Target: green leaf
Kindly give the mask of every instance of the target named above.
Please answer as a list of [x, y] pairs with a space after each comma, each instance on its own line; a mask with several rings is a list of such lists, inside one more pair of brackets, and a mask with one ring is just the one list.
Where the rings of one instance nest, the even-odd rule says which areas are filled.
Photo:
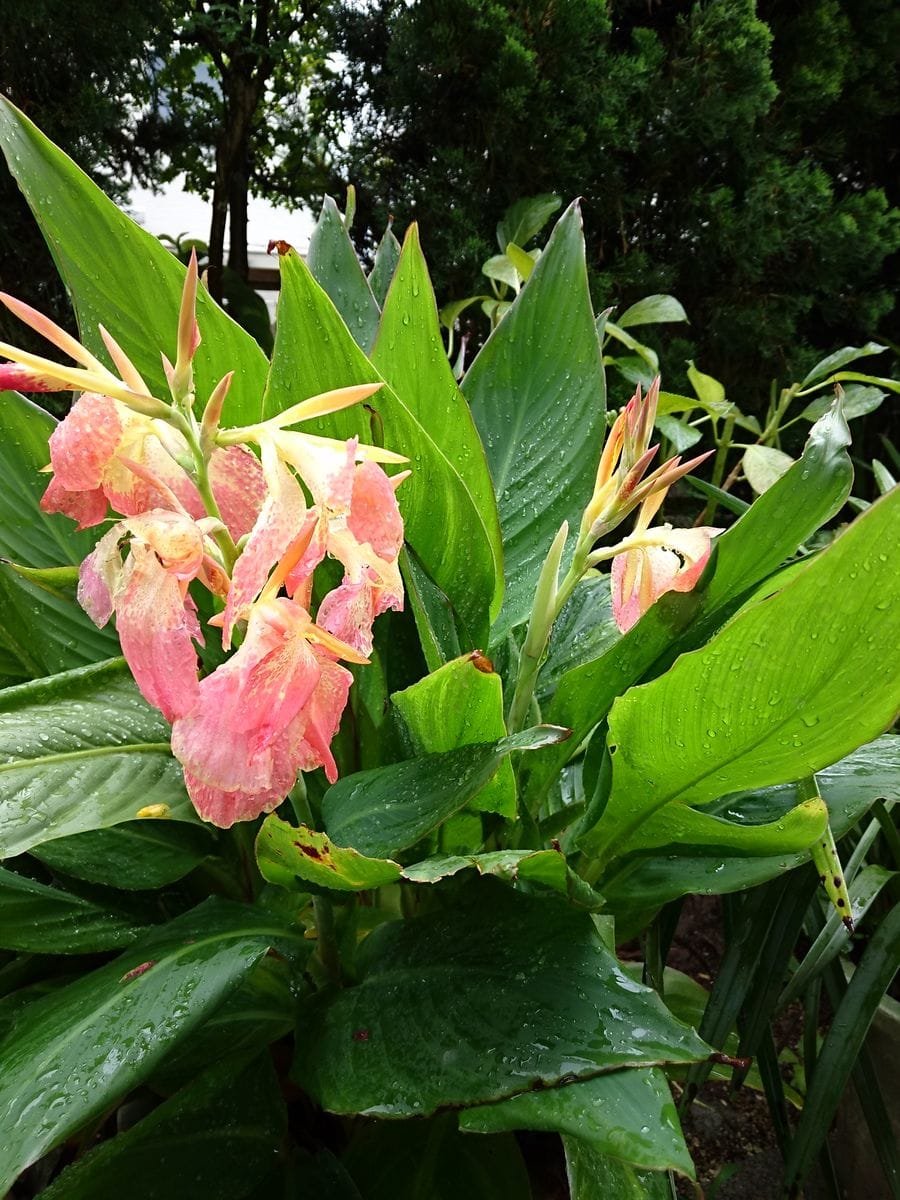
[[147, 805], [165, 804], [173, 818], [187, 821], [196, 819], [184, 789], [182, 770], [169, 751], [169, 725], [140, 695], [123, 660], [119, 659], [15, 687], [0, 694], [0, 858], [11, 857], [50, 840], [131, 820]]
[[263, 878], [284, 888], [304, 890], [304, 884], [308, 883], [338, 891], [359, 891], [382, 886], [398, 881], [401, 875], [400, 865], [388, 859], [368, 858], [354, 850], [335, 846], [326, 835], [302, 826], [296, 827], [272, 814], [263, 822], [256, 840], [256, 859]]
[[605, 324], [605, 333], [610, 336], [634, 352], [650, 369], [651, 377], [658, 372], [659, 362], [656, 352], [642, 343], [622, 328], [608, 319]]
[[[160, 359], [160, 350], [174, 360], [179, 306], [186, 269], [157, 239], [133, 223], [79, 168], [6, 99], [0, 96], [0, 143], [11, 171], [23, 191], [42, 230], [74, 304], [83, 343], [105, 361], [106, 353], [97, 326], [102, 322], [128, 354], [157, 396], [169, 395]], [[225, 407], [224, 421], [240, 425], [258, 420], [267, 362], [256, 341], [230, 318], [201, 287], [197, 299], [197, 317], [203, 339], [193, 361], [198, 398], [203, 402], [226, 371], [236, 372]]]
[[464, 482], [477, 514], [477, 525], [468, 531], [468, 539], [488, 543], [493, 561], [495, 584], [490, 610], [491, 621], [499, 611], [503, 589], [503, 555], [497, 503], [484, 450], [468, 406], [459, 389], [444, 350], [432, 285], [419, 240], [417, 226], [413, 223], [406, 236], [387, 299], [370, 360], [424, 428]]
[[144, 819], [124, 823], [110, 828], [93, 830], [56, 839], [31, 848], [29, 853], [50, 868], [76, 878], [125, 890], [147, 890], [159, 888], [183, 878], [215, 851], [216, 843], [211, 828], [178, 821]]
[[343, 219], [334, 200], [326, 195], [317, 223], [310, 238], [306, 259], [313, 276], [329, 296], [358, 345], [368, 352], [375, 337], [380, 314], [378, 305], [360, 264]]
[[657, 415], [656, 426], [663, 435], [668, 439], [676, 453], [681, 454], [701, 440], [702, 431], [689, 424], [670, 415]]
[[[413, 475], [397, 493], [405, 521], [405, 535], [428, 574], [450, 599], [471, 649], [484, 642], [496, 586], [495, 564], [489, 543], [476, 535], [483, 524], [472, 496], [445, 450], [438, 446], [428, 430], [425, 414], [421, 418], [388, 385], [368, 400], [365, 408], [377, 414], [377, 437], [382, 431], [385, 446], [409, 457]], [[281, 257], [282, 283], [275, 351], [264, 403], [265, 416], [272, 416], [295, 403], [334, 388], [376, 381], [382, 378], [355, 343], [333, 305], [294, 251]], [[342, 440], [365, 433], [363, 409], [354, 408], [305, 424], [306, 431]]]
[[818, 362], [803, 379], [800, 386], [804, 388], [828, 377], [843, 367], [859, 358], [883, 353], [887, 347], [871, 340], [861, 347], [845, 347], [827, 356]]
[[[701, 649], [681, 657], [666, 674], [618, 699], [609, 716], [609, 743], [613, 751], [613, 789], [600, 822], [582, 841], [591, 853], [604, 857], [624, 852], [641, 823], [670, 803], [704, 805], [730, 792], [792, 781], [830, 765], [879, 733], [897, 715], [900, 633], [900, 573], [890, 555], [900, 496], [892, 493], [878, 501], [776, 595], [744, 610]], [[715, 697], [715, 703], [697, 703], [697, 697]]]
[[743, 453], [742, 466], [745, 477], [755, 493], [761, 494], [767, 490], [790, 469], [795, 460], [781, 450], [771, 447], [759, 445], [752, 445]]
[[339, 846], [352, 846], [367, 856], [389, 858], [411, 846], [463, 808], [484, 787], [510, 752], [541, 749], [568, 736], [568, 732], [552, 726], [538, 726], [487, 744], [471, 745], [347, 776], [328, 789], [323, 800], [323, 818], [330, 839]]
[[811, 1169], [826, 1136], [875, 1012], [897, 971], [900, 960], [900, 906], [895, 905], [880, 924], [867, 946], [838, 1008], [815, 1065], [815, 1069], [800, 1119], [786, 1157], [785, 1170], [786, 1186], [801, 1184]]
[[390, 221], [376, 250], [372, 272], [368, 278], [368, 282], [378, 305], [383, 308], [390, 284], [400, 258], [401, 250], [400, 244], [393, 232]]
[[216, 1064], [125, 1132], [99, 1145], [64, 1171], [42, 1194], [43, 1200], [93, 1200], [103, 1197], [128, 1196], [133, 1200], [193, 1200], [202, 1195], [222, 1200], [245, 1200], [251, 1188], [268, 1179], [272, 1196], [277, 1194], [278, 1159], [286, 1129], [286, 1114], [274, 1070], [266, 1057], [248, 1064], [232, 1057]]
[[[446, 751], [502, 738], [506, 732], [503, 714], [503, 692], [501, 679], [488, 659], [478, 653], [456, 659], [407, 689], [393, 694], [391, 700], [401, 716], [411, 737], [417, 755]], [[512, 768], [507, 759], [480, 792], [469, 801], [468, 807], [475, 810], [497, 813], [512, 820], [516, 812], [516, 787]]]
[[724, 385], [717, 379], [698, 370], [692, 360], [688, 360], [688, 367], [687, 372], [688, 378], [702, 404], [714, 408], [720, 406], [725, 402], [726, 396]]
[[459, 1117], [460, 1128], [468, 1132], [491, 1133], [524, 1129], [543, 1130], [573, 1136], [591, 1146], [595, 1151], [650, 1170], [675, 1170], [694, 1178], [694, 1168], [683, 1137], [676, 1109], [665, 1075], [658, 1069], [616, 1071], [580, 1082], [549, 1090], [524, 1093], [499, 1103], [465, 1111]]
[[6, 1191], [25, 1167], [111, 1106], [142, 1081], [175, 1045], [187, 1037], [216, 1009], [275, 940], [296, 936], [256, 909], [211, 900], [138, 943], [119, 958], [22, 1010], [11, 1033], [0, 1044], [0, 1118], [5, 1134], [0, 1151], [0, 1190]]
[[623, 637], [612, 615], [609, 575], [592, 573], [580, 581], [553, 627], [546, 655], [540, 670], [538, 693], [542, 702], [553, 695], [560, 681], [568, 672], [585, 663], [600, 657]]
[[622, 329], [638, 325], [668, 322], [688, 322], [688, 317], [681, 303], [673, 296], [665, 294], [654, 294], [641, 299], [631, 306], [622, 314], [617, 323]]
[[496, 281], [518, 293], [520, 286], [520, 274], [514, 262], [505, 251], [501, 254], [492, 256], [482, 266], [482, 273], [492, 280]]
[[403, 547], [399, 559], [403, 581], [414, 617], [425, 662], [430, 671], [434, 671], [460, 654], [459, 634], [455, 622], [453, 607], [446, 595], [429, 576], [410, 547]]
[[569, 755], [607, 715], [615, 697], [640, 678], [692, 622], [712, 631], [740, 595], [771, 573], [843, 505], [852, 483], [852, 468], [846, 450], [850, 435], [839, 413], [831, 410], [810, 432], [804, 451], [797, 463], [744, 513], [740, 520], [715, 540], [712, 563], [703, 584], [687, 595], [667, 594], [623, 637], [604, 654], [565, 675], [545, 715], [548, 720], [573, 729], [572, 745], [548, 754], [534, 764], [528, 786], [530, 795], [544, 789]]
[[[0, 492], [0, 556], [31, 568], [77, 565], [92, 551], [97, 531], [77, 532], [74, 522], [60, 515], [42, 513], [38, 504], [47, 484], [47, 476], [38, 473], [49, 463], [48, 439], [56, 423], [51, 416], [15, 392], [0, 393], [0, 471], [5, 485]], [[118, 652], [118, 641], [113, 629], [99, 630], [73, 598], [59, 590], [48, 591], [5, 566], [0, 566], [0, 645], [9, 656], [6, 672], [25, 680], [105, 659]]]
[[563, 1136], [570, 1200], [670, 1200], [672, 1193], [666, 1174], [638, 1170], [612, 1157], [600, 1154], [587, 1143], [569, 1136]]
[[[886, 393], [877, 387], [851, 386], [845, 390], [841, 403], [844, 418], [849, 421], [877, 410], [886, 398]], [[811, 402], [800, 415], [810, 421], [818, 420], [830, 408], [834, 397], [826, 394]]]
[[511, 241], [505, 249], [505, 255], [513, 265], [518, 277], [527, 282], [533, 272], [536, 262], [540, 255], [539, 249], [527, 252]]
[[295, 1079], [328, 1111], [397, 1117], [426, 1115], [443, 1106], [467, 1106], [498, 1100], [538, 1086], [556, 1086], [564, 1076], [586, 1078], [617, 1068], [704, 1059], [707, 1049], [691, 1030], [674, 1020], [654, 993], [628, 980], [589, 918], [561, 901], [528, 897], [483, 878], [466, 890], [448, 910], [380, 927], [361, 946], [358, 959], [362, 982], [331, 995], [321, 994], [309, 1001], [300, 1017], [301, 1038], [294, 1067]]
[[492, 875], [512, 883], [519, 881], [541, 884], [567, 897], [577, 906], [597, 911], [602, 905], [604, 899], [567, 865], [565, 856], [558, 850], [515, 850], [509, 849], [478, 854], [458, 855], [427, 859], [402, 869], [403, 878], [413, 883], [434, 883], [472, 867], [481, 875]]
[[[652, 911], [684, 894], [719, 894], [748, 889], [810, 861], [808, 852], [759, 858], [731, 857], [698, 847], [680, 845], [677, 856], [655, 854], [628, 863], [620, 874], [604, 881], [604, 896], [616, 914]], [[900, 798], [900, 736], [885, 735], [816, 775], [820, 790], [828, 808], [833, 832], [839, 839], [881, 798]], [[785, 785], [754, 794], [731, 797], [711, 806], [710, 811], [726, 815], [731, 820], [775, 820], [792, 809], [798, 800], [795, 786]]]
[[384, 1121], [361, 1123], [343, 1157], [343, 1163], [357, 1182], [366, 1200], [406, 1200], [413, 1197], [443, 1200], [531, 1200], [528, 1173], [515, 1139], [504, 1135], [485, 1138], [465, 1137], [457, 1131], [452, 1114], [443, 1114], [427, 1121]]
[[507, 209], [497, 227], [497, 240], [500, 249], [503, 253], [510, 242], [522, 247], [539, 233], [549, 219], [561, 206], [561, 198], [554, 194], [542, 194], [532, 197], [521, 198]]
[[559, 222], [537, 266], [514, 305], [481, 350], [461, 383], [486, 449], [498, 501], [506, 567], [507, 591], [492, 637], [498, 643], [512, 627], [526, 620], [546, 552], [564, 519], [575, 528], [592, 492], [605, 426], [605, 384], [587, 282], [580, 212], [573, 204]]
[[134, 915], [115, 911], [57, 888], [45, 885], [11, 871], [0, 868], [0, 948], [42, 954], [80, 954], [101, 952], [131, 944], [148, 923], [138, 920]]

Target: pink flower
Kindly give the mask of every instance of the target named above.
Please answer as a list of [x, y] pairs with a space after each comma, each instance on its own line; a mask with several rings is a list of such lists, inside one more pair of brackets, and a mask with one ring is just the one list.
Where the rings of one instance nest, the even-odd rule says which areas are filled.
[[625, 540], [642, 543], [613, 558], [611, 579], [613, 616], [620, 630], [628, 631], [661, 595], [669, 591], [690, 592], [699, 580], [711, 553], [711, 538], [722, 530], [709, 527], [678, 529], [665, 525], [636, 534], [635, 538]]
[[[214, 589], [220, 587], [221, 571], [206, 553], [204, 528], [185, 514], [156, 510], [117, 523], [99, 542], [80, 568], [78, 599], [94, 622], [102, 628], [115, 611], [121, 648], [143, 696], [170, 721], [194, 709], [198, 698], [197, 657], [193, 642], [203, 642], [194, 604], [187, 590], [189, 581], [199, 577]], [[121, 546], [127, 542], [127, 554], [123, 562]]]
[[331, 783], [338, 777], [330, 746], [345, 706], [353, 675], [335, 661], [336, 654], [354, 661], [365, 661], [315, 626], [307, 612], [295, 601], [282, 597], [258, 602], [250, 611], [246, 635], [236, 654], [199, 683], [197, 703], [191, 711], [174, 720], [171, 748], [183, 766], [188, 791], [200, 816], [223, 828], [276, 808], [293, 785], [298, 771], [323, 766]]

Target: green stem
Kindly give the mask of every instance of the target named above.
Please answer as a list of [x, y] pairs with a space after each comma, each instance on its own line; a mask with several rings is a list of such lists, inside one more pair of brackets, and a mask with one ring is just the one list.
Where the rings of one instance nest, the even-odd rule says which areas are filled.
[[341, 985], [341, 967], [336, 938], [333, 908], [330, 900], [322, 896], [313, 896], [313, 903], [316, 928], [317, 952], [319, 960], [331, 982]]
[[214, 533], [213, 537], [222, 555], [223, 563], [227, 572], [231, 573], [238, 556], [237, 548], [222, 520], [221, 513], [210, 483], [208, 468], [208, 458], [203, 452], [193, 423], [185, 418], [177, 426], [185, 437], [195, 463], [196, 485], [208, 514], [222, 523], [221, 528]]

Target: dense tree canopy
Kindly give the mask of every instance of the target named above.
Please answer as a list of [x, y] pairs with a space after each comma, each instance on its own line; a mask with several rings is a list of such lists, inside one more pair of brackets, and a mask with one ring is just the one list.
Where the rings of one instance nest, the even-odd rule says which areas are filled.
[[337, 17], [337, 38], [347, 66], [331, 93], [331, 113], [349, 114], [351, 133], [340, 160], [345, 177], [359, 185], [361, 211], [375, 235], [390, 213], [400, 224], [417, 217], [443, 294], [466, 295], [493, 246], [493, 227], [506, 206], [521, 196], [547, 191], [583, 196], [596, 300], [623, 306], [650, 292], [672, 291], [684, 302], [693, 326], [669, 345], [672, 367], [694, 354], [746, 403], [766, 387], [768, 377], [796, 371], [815, 348], [892, 331], [889, 258], [900, 246], [895, 129], [890, 122], [900, 99], [900, 10], [889, 0], [809, 0], [789, 5], [772, 0], [681, 0], [663, 5], [627, 0], [612, 6], [604, 0], [456, 0], [374, 0], [366, 5], [344, 3]]

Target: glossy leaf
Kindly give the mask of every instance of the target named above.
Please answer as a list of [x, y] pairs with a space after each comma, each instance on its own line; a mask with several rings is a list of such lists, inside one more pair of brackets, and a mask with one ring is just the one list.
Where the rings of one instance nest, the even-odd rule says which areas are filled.
[[[844, 392], [841, 404], [842, 412], [846, 420], [849, 421], [877, 410], [886, 398], [886, 394], [880, 388], [851, 385]], [[800, 415], [809, 421], [815, 421], [827, 412], [833, 401], [833, 397], [826, 394], [809, 403]]]
[[812, 428], [801, 458], [772, 488], [757, 500], [734, 525], [716, 539], [713, 560], [707, 576], [692, 593], [664, 595], [629, 632], [598, 658], [574, 669], [563, 677], [544, 718], [573, 729], [571, 748], [561, 748], [533, 765], [528, 785], [530, 794], [540, 794], [566, 759], [598, 723], [606, 717], [615, 698], [652, 668], [653, 664], [692, 623], [711, 630], [722, 621], [738, 597], [772, 572], [844, 504], [852, 483], [852, 468], [846, 450], [850, 435], [840, 414], [833, 409]]
[[443, 664], [460, 655], [459, 633], [456, 626], [453, 607], [446, 595], [429, 576], [414, 553], [407, 547], [403, 547], [399, 560], [407, 598], [414, 617], [424, 658], [429, 671], [437, 671]]
[[202, 1023], [235, 987], [273, 941], [293, 935], [258, 910], [212, 900], [138, 943], [116, 960], [23, 1009], [11, 1033], [0, 1044], [0, 1121], [5, 1132], [0, 1151], [0, 1189], [7, 1190], [23, 1168], [115, 1103], [146, 1078], [168, 1052]]
[[55, 887], [51, 887], [14, 872], [0, 868], [0, 948], [39, 954], [85, 954], [120, 948], [133, 942], [147, 924], [132, 914], [118, 912]]
[[378, 305], [383, 308], [390, 284], [400, 258], [401, 246], [391, 227], [390, 221], [375, 252], [373, 268], [368, 278], [368, 282]]
[[[600, 858], [625, 852], [638, 825], [669, 803], [704, 805], [729, 792], [793, 781], [830, 765], [882, 731], [896, 717], [900, 637], [900, 576], [889, 552], [900, 506], [900, 495], [890, 494], [876, 503], [773, 597], [742, 612], [701, 649], [681, 657], [666, 674], [618, 699], [609, 715], [609, 743], [613, 751], [613, 791], [598, 825], [581, 843]], [[715, 697], [715, 705], [698, 707], [692, 700], [696, 695]], [[822, 595], [831, 598], [823, 611]]]
[[685, 1144], [673, 1098], [664, 1074], [658, 1069], [617, 1071], [558, 1088], [524, 1093], [494, 1105], [486, 1105], [460, 1113], [460, 1128], [470, 1132], [491, 1133], [526, 1129], [543, 1130], [573, 1136], [590, 1145], [595, 1151], [650, 1170], [676, 1170], [693, 1178], [693, 1164]]
[[827, 356], [818, 362], [808, 373], [801, 382], [801, 387], [807, 387], [830, 376], [843, 367], [859, 358], [883, 353], [888, 348], [871, 340], [861, 347], [845, 347]]
[[632, 305], [618, 318], [617, 324], [624, 329], [638, 325], [668, 322], [687, 322], [688, 318], [683, 306], [674, 296], [666, 294], [655, 294], [643, 298]]
[[507, 209], [497, 227], [497, 241], [500, 249], [503, 253], [510, 242], [522, 247], [539, 233], [549, 219], [561, 206], [561, 200], [558, 195], [546, 193], [531, 197], [521, 198]]
[[742, 459], [743, 472], [754, 493], [761, 494], [766, 491], [789, 470], [795, 460], [782, 451], [772, 447], [756, 445], [751, 445], [745, 452]]
[[403, 878], [413, 883], [433, 883], [468, 869], [474, 869], [481, 875], [492, 875], [510, 882], [520, 881], [543, 885], [567, 897], [576, 905], [594, 910], [601, 908], [605, 899], [599, 895], [568, 866], [564, 855], [558, 850], [520, 850], [509, 849], [469, 855], [454, 855], [423, 860], [403, 869]]
[[414, 223], [405, 236], [401, 256], [391, 283], [370, 360], [435, 442], [463, 481], [476, 510], [478, 524], [468, 532], [469, 539], [488, 543], [493, 560], [496, 584], [490, 610], [492, 621], [499, 610], [503, 589], [503, 559], [497, 503], [484, 449], [468, 406], [459, 389], [445, 353], [432, 285], [420, 244], [417, 227]]
[[182, 820], [197, 819], [185, 792], [181, 769], [169, 751], [169, 725], [140, 695], [123, 660], [118, 659], [6, 690], [0, 694], [0, 858], [7, 858], [54, 839], [132, 820], [144, 806], [166, 804], [171, 817]]
[[294, 1069], [296, 1080], [328, 1111], [397, 1117], [426, 1115], [443, 1106], [467, 1106], [502, 1099], [541, 1085], [554, 1087], [565, 1076], [587, 1078], [618, 1067], [701, 1060], [707, 1052], [693, 1031], [675, 1021], [653, 992], [627, 978], [601, 939], [591, 919], [562, 902], [519, 894], [483, 878], [445, 911], [382, 927], [365, 940], [358, 955], [362, 981], [333, 995], [320, 994], [309, 1002], [300, 1018], [301, 1037]]
[[[491, 547], [474, 533], [483, 525], [471, 494], [445, 451], [430, 434], [426, 416], [420, 417], [388, 386], [367, 400], [365, 409], [359, 406], [305, 424], [306, 432], [344, 439], [359, 435], [364, 440], [382, 440], [387, 448], [409, 457], [412, 476], [397, 493], [405, 521], [405, 536], [428, 574], [450, 599], [471, 648], [484, 642], [496, 581]], [[306, 398], [339, 387], [377, 381], [381, 377], [352, 339], [334, 306], [297, 254], [293, 250], [281, 257], [282, 283], [276, 344], [264, 404], [268, 417]], [[370, 431], [367, 412], [376, 413], [374, 432]]]
[[672, 1192], [666, 1174], [638, 1170], [612, 1157], [600, 1154], [587, 1143], [566, 1135], [562, 1140], [565, 1152], [567, 1175], [571, 1200], [671, 1200]]
[[323, 801], [323, 816], [328, 835], [338, 846], [352, 846], [366, 856], [388, 858], [411, 846], [470, 803], [512, 751], [536, 750], [555, 744], [569, 733], [553, 726], [538, 726], [490, 743], [467, 746], [347, 776], [328, 789]]
[[357, 343], [366, 351], [371, 347], [377, 329], [380, 314], [378, 305], [360, 264], [346, 228], [345, 222], [332, 197], [326, 195], [318, 220], [311, 236], [306, 258], [310, 271], [331, 299]]
[[216, 844], [211, 828], [179, 821], [143, 819], [59, 838], [31, 847], [30, 854], [49, 867], [72, 877], [125, 890], [145, 890], [158, 888], [183, 878], [214, 852]]
[[[506, 732], [503, 714], [503, 691], [500, 677], [486, 657], [477, 652], [457, 659], [425, 677], [408, 689], [393, 694], [391, 700], [405, 723], [417, 754], [440, 752], [502, 738]], [[480, 811], [494, 812], [512, 820], [516, 813], [516, 786], [510, 762], [506, 759], [482, 790], [469, 801], [468, 807]]]
[[538, 694], [542, 702], [551, 698], [563, 677], [579, 666], [599, 658], [621, 639], [622, 635], [613, 618], [609, 575], [591, 574], [578, 584], [553, 627], [545, 658], [541, 666], [538, 684]]
[[[106, 355], [97, 327], [102, 322], [132, 359], [154, 393], [163, 398], [169, 394], [160, 360], [160, 350], [175, 358], [178, 313], [185, 272], [184, 266], [154, 237], [130, 220], [78, 167], [5, 98], [0, 98], [0, 144], [10, 169], [22, 189], [47, 240], [75, 307], [83, 343], [105, 361]], [[258, 420], [267, 362], [255, 340], [231, 319], [201, 287], [197, 300], [197, 316], [203, 339], [193, 361], [198, 396], [203, 402], [224, 374], [236, 372], [224, 411], [225, 423], [241, 424]]]
[[398, 881], [401, 874], [400, 865], [388, 859], [368, 858], [351, 848], [335, 846], [326, 835], [302, 826], [296, 827], [272, 814], [264, 822], [257, 837], [256, 854], [259, 869], [265, 879], [282, 887], [302, 889], [308, 883], [338, 891], [359, 891], [382, 886]]
[[[621, 873], [604, 881], [604, 896], [617, 913], [652, 911], [680, 895], [728, 893], [755, 886], [810, 861], [808, 852], [748, 858], [729, 857], [709, 849], [682, 844], [674, 854], [655, 854], [630, 861]], [[887, 734], [817, 774], [817, 782], [828, 809], [835, 838], [841, 837], [881, 798], [900, 798], [900, 737]], [[792, 785], [771, 788], [761, 793], [729, 798], [711, 806], [709, 812], [723, 814], [730, 820], [775, 821], [797, 803], [796, 789]]]
[[564, 518], [575, 528], [591, 494], [605, 428], [605, 387], [600, 351], [588, 290], [580, 212], [573, 205], [559, 221], [535, 270], [513, 306], [484, 345], [463, 380], [462, 390], [470, 404], [488, 457], [498, 501], [506, 567], [507, 593], [492, 635], [495, 642], [528, 617], [536, 583], [546, 552]]
[[[0, 471], [5, 485], [0, 490], [0, 556], [28, 567], [78, 566], [96, 542], [96, 531], [78, 532], [74, 522], [60, 515], [43, 514], [38, 505], [49, 478], [40, 473], [49, 461], [48, 439], [56, 423], [51, 416], [15, 392], [0, 393]], [[113, 629], [99, 630], [75, 601], [74, 591], [47, 590], [5, 566], [0, 566], [0, 646], [10, 655], [5, 672], [24, 681], [97, 661], [118, 653], [118, 641]]]
[[217, 1200], [244, 1200], [253, 1186], [268, 1178], [273, 1195], [277, 1193], [278, 1158], [286, 1127], [286, 1113], [274, 1072], [269, 1061], [260, 1058], [250, 1063], [226, 1057], [126, 1131], [98, 1146], [63, 1172], [41, 1195], [46, 1200], [98, 1200], [102, 1197], [127, 1196], [134, 1200], [195, 1200], [199, 1195], [215, 1196]]

